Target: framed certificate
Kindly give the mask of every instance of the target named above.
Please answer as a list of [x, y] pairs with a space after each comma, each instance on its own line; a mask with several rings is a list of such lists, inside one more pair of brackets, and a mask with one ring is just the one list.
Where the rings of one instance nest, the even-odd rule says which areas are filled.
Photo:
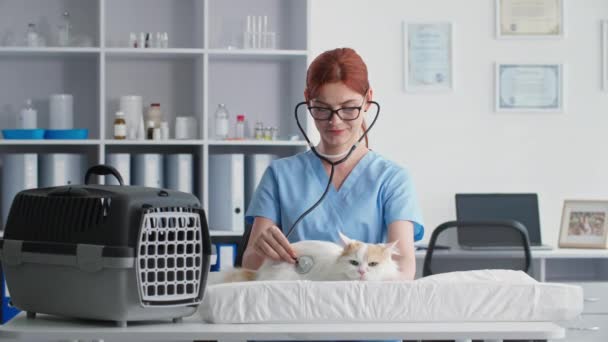
[[495, 105], [496, 111], [505, 112], [563, 112], [564, 104], [563, 96], [564, 92], [563, 77], [563, 66], [560, 64], [496, 64]]
[[564, 0], [496, 0], [496, 32], [497, 38], [564, 38]]
[[602, 24], [602, 32], [601, 36], [602, 42], [601, 41], [602, 51], [602, 87], [604, 91], [608, 91], [608, 20], [603, 20], [601, 24]]
[[452, 89], [453, 85], [452, 58], [452, 23], [404, 23], [404, 87], [406, 91], [448, 91]]

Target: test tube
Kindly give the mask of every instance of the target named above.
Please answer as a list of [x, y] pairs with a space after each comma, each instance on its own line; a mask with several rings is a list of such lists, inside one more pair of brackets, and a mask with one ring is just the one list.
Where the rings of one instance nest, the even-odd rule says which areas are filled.
[[262, 48], [262, 44], [261, 42], [263, 34], [262, 29], [262, 16], [258, 16], [257, 25], [257, 33], [258, 37], [257, 40], [257, 44], [256, 48]]
[[264, 48], [268, 48], [268, 41], [267, 37], [268, 31], [268, 16], [264, 15], [263, 17], [262, 34], [261, 32], [262, 38], [261, 47]]
[[243, 36], [243, 47], [244, 49], [248, 49], [252, 48], [252, 16], [248, 15], [246, 19], [246, 25], [245, 30]]

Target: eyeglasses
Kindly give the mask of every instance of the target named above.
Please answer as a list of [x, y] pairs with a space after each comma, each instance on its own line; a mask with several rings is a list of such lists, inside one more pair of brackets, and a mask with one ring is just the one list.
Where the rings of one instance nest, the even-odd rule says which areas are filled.
[[349, 121], [356, 120], [359, 116], [361, 110], [363, 106], [363, 102], [362, 105], [357, 107], [344, 107], [334, 110], [330, 108], [313, 106], [314, 107], [308, 107], [310, 113], [315, 120], [321, 120], [325, 121], [330, 120], [334, 113], [343, 121]]

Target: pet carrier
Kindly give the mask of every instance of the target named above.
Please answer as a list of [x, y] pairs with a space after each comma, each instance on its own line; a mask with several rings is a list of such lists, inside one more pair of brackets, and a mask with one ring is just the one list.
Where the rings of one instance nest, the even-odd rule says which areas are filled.
[[[210, 241], [206, 218], [195, 195], [170, 190], [131, 186], [124, 186], [120, 174], [112, 167], [98, 164], [87, 171], [84, 185], [77, 185], [25, 190], [15, 196], [9, 214], [3, 238], [0, 242], [0, 255], [13, 305], [27, 312], [28, 317], [35, 317], [36, 313], [54, 314], [68, 317], [117, 321], [118, 326], [126, 326], [128, 321], [171, 319], [175, 321], [194, 313], [204, 294], [211, 251]], [[121, 185], [90, 185], [89, 178], [93, 175], [104, 175], [113, 174]]]

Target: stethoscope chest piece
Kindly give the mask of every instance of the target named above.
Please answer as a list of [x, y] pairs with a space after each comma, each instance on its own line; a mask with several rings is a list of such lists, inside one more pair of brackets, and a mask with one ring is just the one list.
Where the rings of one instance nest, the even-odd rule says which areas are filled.
[[310, 256], [305, 256], [307, 255], [298, 257], [295, 267], [296, 272], [300, 274], [305, 274], [309, 272], [312, 268], [314, 265], [314, 259]]

